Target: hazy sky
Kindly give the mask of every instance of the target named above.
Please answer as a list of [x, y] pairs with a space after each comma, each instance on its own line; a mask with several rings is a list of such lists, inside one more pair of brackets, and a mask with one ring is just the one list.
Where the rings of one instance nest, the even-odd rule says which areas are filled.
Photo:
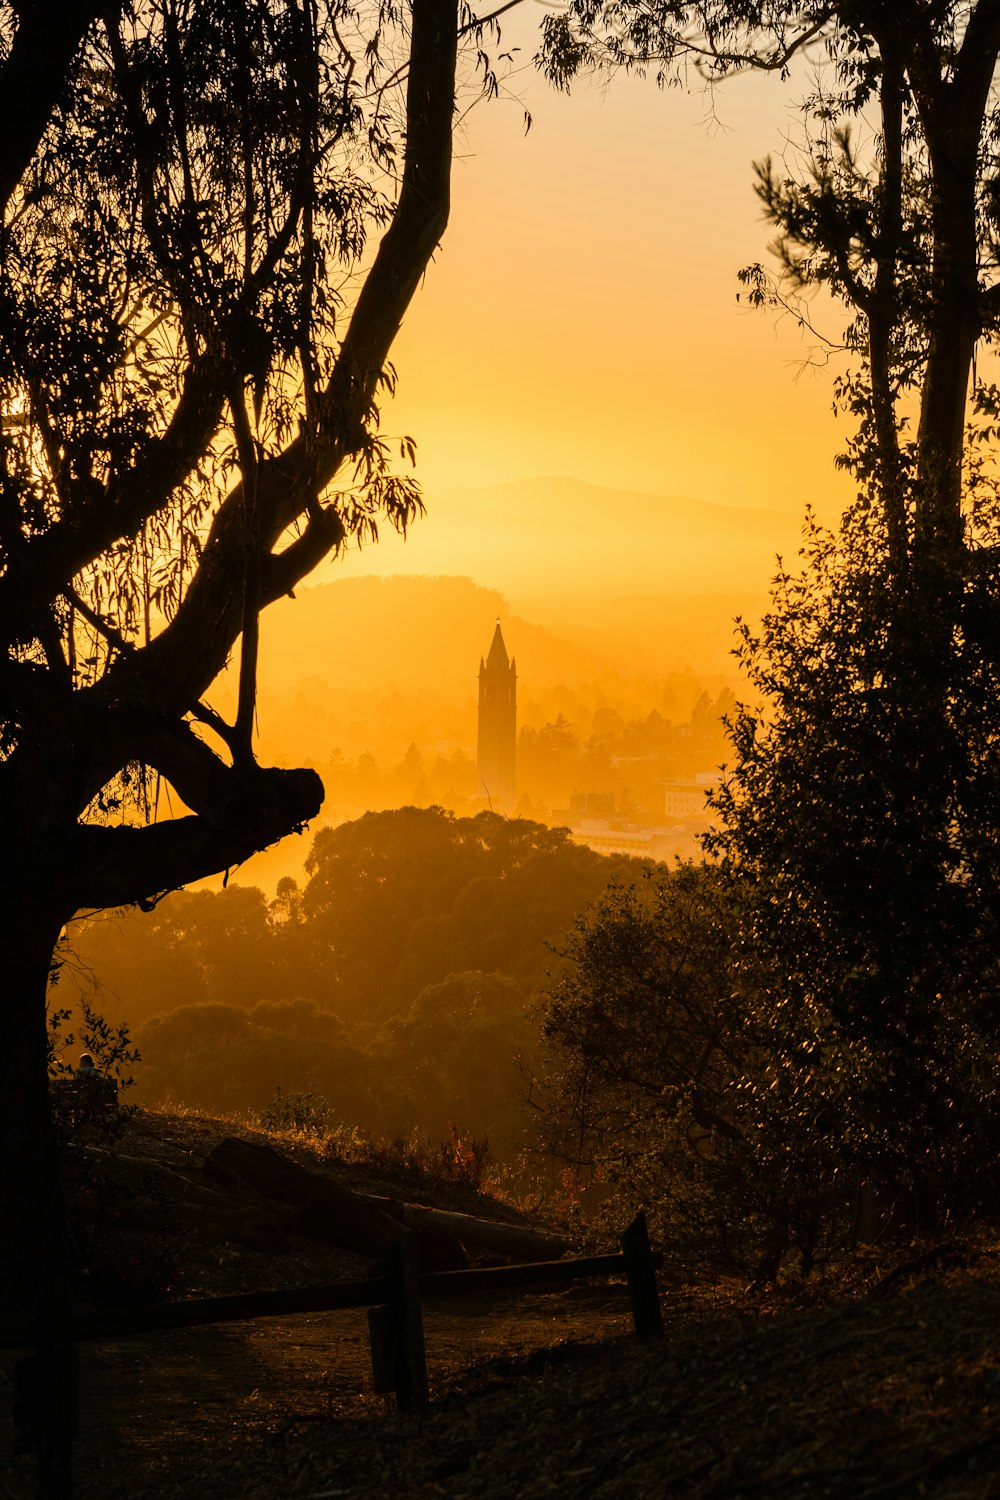
[[[634, 78], [578, 85], [568, 99], [550, 89], [531, 66], [542, 7], [528, 0], [505, 20], [504, 45], [521, 45], [521, 63], [502, 100], [476, 106], [463, 120], [454, 172], [451, 223], [393, 351], [400, 393], [384, 411], [384, 432], [413, 435], [429, 514], [403, 545], [392, 539], [316, 570], [314, 584], [369, 573], [464, 574], [508, 597], [532, 622], [573, 639], [600, 621], [593, 579], [614, 603], [619, 630], [659, 641], [678, 667], [707, 642], [728, 661], [735, 612], [756, 613], [779, 550], [789, 557], [807, 501], [829, 516], [849, 497], [848, 483], [832, 466], [846, 431], [831, 416], [832, 373], [800, 368], [812, 345], [789, 320], [781, 324], [737, 301], [738, 268], [766, 256], [770, 234], [753, 191], [753, 163], [799, 136], [798, 87], [767, 76], [733, 80], [709, 98], [699, 86], [663, 92]], [[692, 562], [683, 504], [666, 500], [655, 518], [641, 496], [681, 497], [764, 512], [752, 539], [721, 512], [710, 545], [717, 560], [724, 540], [741, 552], [746, 574], [717, 582], [727, 597], [700, 605], [698, 642], [658, 618], [652, 596], [703, 593], [714, 580]], [[377, 692], [391, 687], [362, 634], [351, 639], [349, 655], [357, 687]], [[558, 475], [613, 491], [567, 509], [565, 486], [537, 486], [514, 495], [511, 482]], [[471, 705], [479, 653], [489, 647], [492, 619], [455, 642], [456, 658], [468, 669]], [[539, 670], [524, 642], [510, 636], [523, 681], [530, 688]], [[271, 707], [264, 690], [259, 717], [264, 732], [285, 706]], [[280, 652], [278, 621], [265, 622], [265, 651]], [[308, 750], [320, 764], [331, 749], [324, 740]], [[573, 595], [579, 607], [556, 610], [560, 593]], [[267, 879], [248, 865], [240, 880]], [[534, 117], [525, 136], [523, 107]], [[400, 622], [404, 644], [413, 622]]]
[[[504, 20], [504, 43], [523, 48], [505, 100], [476, 106], [465, 118], [458, 143], [451, 224], [394, 351], [401, 386], [385, 426], [418, 439], [418, 472], [432, 504], [435, 488], [550, 474], [575, 476], [610, 487], [799, 511], [808, 499], [825, 509], [846, 498], [846, 481], [833, 472], [832, 457], [842, 439], [831, 413], [831, 372], [797, 369], [811, 345], [796, 328], [737, 303], [737, 269], [766, 255], [769, 232], [752, 189], [752, 163], [798, 135], [797, 86], [760, 76], [728, 82], [710, 99], [694, 81], [687, 93], [628, 78], [578, 85], [569, 99], [552, 91], [530, 66], [542, 7], [530, 0]], [[524, 136], [522, 105], [532, 113], [533, 128]]]

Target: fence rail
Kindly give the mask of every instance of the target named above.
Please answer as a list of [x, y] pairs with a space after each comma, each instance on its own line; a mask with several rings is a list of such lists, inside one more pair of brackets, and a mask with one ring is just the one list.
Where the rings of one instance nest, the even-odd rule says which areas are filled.
[[644, 1215], [640, 1214], [620, 1237], [620, 1253], [463, 1271], [420, 1273], [414, 1234], [405, 1231], [386, 1254], [382, 1276], [361, 1280], [96, 1312], [72, 1313], [58, 1284], [39, 1305], [38, 1317], [0, 1324], [0, 1349], [34, 1351], [16, 1363], [15, 1449], [38, 1451], [41, 1493], [53, 1500], [71, 1496], [70, 1458], [78, 1411], [77, 1345], [226, 1322], [367, 1308], [375, 1391], [395, 1393], [400, 1410], [414, 1409], [428, 1402], [428, 1386], [422, 1316], [422, 1301], [486, 1295], [538, 1285], [621, 1276], [627, 1277], [635, 1332], [640, 1339], [662, 1338], [663, 1328], [655, 1271], [662, 1263], [662, 1253], [651, 1251]]

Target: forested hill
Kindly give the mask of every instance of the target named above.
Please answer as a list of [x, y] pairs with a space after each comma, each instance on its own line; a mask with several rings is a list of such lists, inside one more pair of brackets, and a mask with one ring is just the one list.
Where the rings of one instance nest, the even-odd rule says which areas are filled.
[[332, 1102], [343, 1121], [374, 1131], [442, 1133], [449, 1119], [499, 1145], [521, 1134], [515, 1060], [535, 1047], [532, 1004], [559, 960], [552, 947], [612, 881], [640, 879], [645, 865], [635, 860], [607, 858], [570, 842], [568, 831], [486, 813], [463, 819], [439, 809], [406, 807], [320, 830], [311, 849], [304, 889], [284, 880], [273, 902], [252, 886], [173, 894], [148, 913], [107, 915], [72, 925], [57, 995], [64, 1004], [97, 986], [97, 1006], [111, 1023], [127, 1022], [143, 1053], [137, 1076], [140, 1097], [221, 1109], [262, 1109], [282, 1090], [314, 1090]]

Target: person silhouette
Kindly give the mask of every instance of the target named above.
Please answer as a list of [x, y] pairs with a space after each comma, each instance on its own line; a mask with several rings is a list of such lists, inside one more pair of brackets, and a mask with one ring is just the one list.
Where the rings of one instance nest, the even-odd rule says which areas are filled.
[[116, 1105], [118, 1088], [117, 1080], [108, 1076], [97, 1067], [94, 1057], [90, 1052], [83, 1052], [79, 1057], [77, 1066], [72, 1076], [72, 1083], [75, 1087], [79, 1109], [87, 1116], [101, 1116], [113, 1111]]

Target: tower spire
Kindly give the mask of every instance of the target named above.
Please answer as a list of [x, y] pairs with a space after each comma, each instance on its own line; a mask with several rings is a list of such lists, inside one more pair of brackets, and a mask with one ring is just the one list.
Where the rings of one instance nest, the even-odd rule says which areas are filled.
[[486, 797], [493, 811], [507, 815], [513, 813], [516, 797], [516, 664], [508, 656], [498, 616], [491, 645], [487, 657], [481, 659], [479, 675], [478, 768], [481, 794]]
[[492, 668], [508, 668], [509, 660], [502, 634], [500, 620], [498, 616], [496, 623], [495, 631], [486, 661], [486, 665]]

